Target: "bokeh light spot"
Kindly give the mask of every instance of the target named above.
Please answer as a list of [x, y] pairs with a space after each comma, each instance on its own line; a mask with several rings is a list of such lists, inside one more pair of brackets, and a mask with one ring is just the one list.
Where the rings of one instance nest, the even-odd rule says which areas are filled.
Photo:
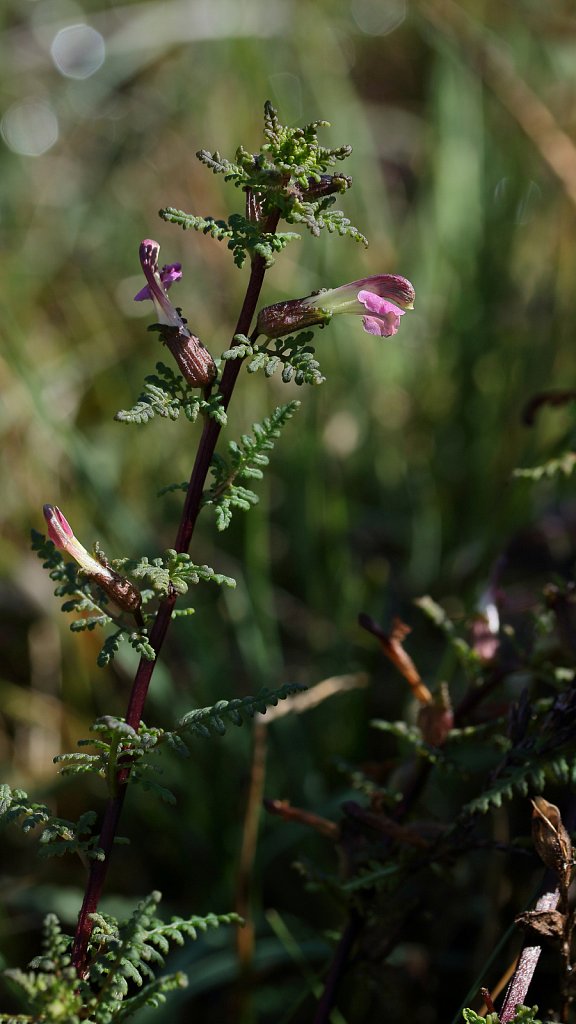
[[395, 30], [406, 19], [406, 0], [389, 0], [385, 3], [380, 0], [351, 0], [350, 9], [351, 15], [359, 29], [367, 35], [385, 35]]
[[0, 123], [0, 132], [6, 144], [13, 152], [26, 156], [40, 156], [52, 148], [58, 139], [59, 131], [58, 120], [52, 108], [45, 102], [30, 98], [12, 104], [4, 114]]
[[333, 414], [328, 420], [323, 432], [323, 439], [325, 447], [333, 454], [339, 457], [345, 457], [349, 455], [357, 448], [360, 438], [360, 427], [356, 418], [350, 411], [342, 410]]
[[51, 55], [55, 65], [62, 75], [66, 77], [81, 80], [90, 77], [103, 65], [106, 54], [106, 47], [104, 39], [101, 34], [91, 27], [85, 24], [76, 24], [67, 26], [59, 31], [54, 38], [51, 47]]

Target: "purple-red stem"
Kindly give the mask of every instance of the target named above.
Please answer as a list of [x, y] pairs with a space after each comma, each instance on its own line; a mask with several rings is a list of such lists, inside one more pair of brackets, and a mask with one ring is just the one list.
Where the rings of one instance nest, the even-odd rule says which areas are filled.
[[[541, 945], [530, 945], [526, 943], [521, 953], [513, 976], [507, 989], [500, 1015], [501, 1024], [505, 1024], [514, 1018], [517, 1004], [526, 1005], [526, 998], [542, 949]], [[560, 901], [560, 892], [557, 886], [557, 877], [549, 868], [544, 875], [542, 895], [538, 898], [535, 908], [538, 911], [551, 911], [556, 909]], [[569, 832], [573, 832], [576, 826], [576, 799], [571, 796], [563, 809], [562, 818], [564, 826]]]
[[[542, 949], [542, 945], [525, 945], [520, 955], [517, 966], [507, 991], [502, 1009], [500, 1013], [500, 1024], [506, 1024], [514, 1018], [517, 1005], [525, 1005], [527, 995]], [[560, 892], [556, 887], [553, 891], [545, 892], [538, 900], [535, 907], [535, 911], [551, 911], [556, 909], [560, 898]]]
[[325, 984], [324, 990], [314, 1018], [314, 1024], [328, 1024], [336, 998], [336, 992], [342, 975], [355, 942], [362, 929], [363, 919], [353, 907], [350, 912], [349, 920], [340, 938]]
[[[104, 851], [104, 860], [92, 860], [86, 888], [74, 938], [72, 961], [79, 975], [83, 976], [86, 972], [88, 956], [88, 944], [92, 928], [90, 917], [97, 909], [107, 874], [112, 850], [125, 797], [130, 767], [119, 769], [117, 776], [117, 791], [108, 801], [104, 812], [98, 846]], [[216, 420], [207, 416], [197, 451], [175, 544], [176, 550], [181, 553], [188, 551], [201, 504], [203, 490], [221, 428]], [[176, 599], [176, 594], [170, 594], [160, 605], [150, 633], [150, 643], [155, 652], [155, 661], [141, 659], [134, 680], [127, 709], [126, 722], [135, 729], [139, 727], [148, 690], [155, 666], [167, 633]], [[263, 282], [266, 266], [261, 256], [254, 259], [243, 304], [234, 334], [248, 334], [255, 312]], [[231, 360], [226, 363], [220, 387], [223, 410], [228, 407], [241, 366], [241, 360]], [[276, 210], [268, 218], [262, 230], [271, 233], [275, 232], [280, 215]]]

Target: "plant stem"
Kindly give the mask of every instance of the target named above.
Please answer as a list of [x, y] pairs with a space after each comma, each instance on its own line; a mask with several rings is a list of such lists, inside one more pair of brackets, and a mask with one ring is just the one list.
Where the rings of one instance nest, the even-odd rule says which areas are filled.
[[[524, 1005], [527, 993], [542, 950], [542, 945], [525, 945], [519, 958], [517, 966], [506, 994], [500, 1017], [501, 1024], [506, 1024], [514, 1018], [517, 1005]], [[559, 890], [555, 888], [545, 893], [537, 900], [535, 911], [550, 911], [556, 909], [560, 896]]]
[[267, 724], [256, 719], [253, 728], [253, 744], [250, 783], [244, 817], [243, 834], [237, 880], [235, 910], [245, 923], [236, 933], [236, 946], [240, 968], [246, 974], [249, 970], [253, 961], [255, 931], [251, 903], [253, 874], [266, 773], [267, 737]]
[[327, 1024], [336, 999], [336, 993], [339, 982], [347, 964], [348, 959], [356, 939], [362, 928], [362, 919], [358, 911], [351, 908], [349, 920], [343, 932], [336, 950], [325, 984], [324, 990], [314, 1018], [314, 1024]]
[[[117, 794], [109, 799], [104, 812], [98, 846], [104, 851], [104, 859], [92, 861], [74, 938], [72, 961], [79, 975], [85, 975], [88, 961], [88, 944], [92, 928], [91, 914], [96, 911], [107, 875], [111, 854], [126, 793], [130, 769], [128, 765], [119, 770], [117, 778]], [[197, 451], [175, 544], [176, 550], [180, 553], [188, 551], [199, 512], [205, 483], [221, 428], [217, 421], [207, 416]], [[141, 658], [134, 680], [129, 699], [126, 720], [135, 730], [139, 727], [150, 682], [167, 633], [177, 596], [171, 592], [160, 605], [150, 633], [150, 643], [155, 652], [154, 662]], [[248, 334], [260, 295], [266, 268], [263, 257], [255, 256], [245, 296], [234, 334]], [[219, 391], [222, 397], [222, 407], [227, 410], [241, 366], [241, 359], [226, 362]], [[263, 226], [263, 231], [273, 233], [277, 227], [280, 215], [279, 211], [273, 211]]]

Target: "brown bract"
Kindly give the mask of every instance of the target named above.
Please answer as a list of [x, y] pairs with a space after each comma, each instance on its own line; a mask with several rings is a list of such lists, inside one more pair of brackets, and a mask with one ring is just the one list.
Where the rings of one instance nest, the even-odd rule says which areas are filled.
[[403, 642], [412, 629], [399, 618], [393, 620], [392, 629], [389, 634], [370, 616], [362, 612], [358, 618], [359, 624], [379, 640], [383, 652], [401, 673], [410, 685], [417, 700], [425, 706], [433, 702], [432, 694], [423, 682], [417, 669], [412, 659], [403, 648]]
[[557, 875], [561, 888], [568, 888], [572, 857], [572, 844], [568, 833], [563, 824], [558, 806], [550, 803], [542, 796], [537, 796], [532, 802], [533, 809], [532, 820], [532, 836], [536, 851], [543, 862], [548, 867]]

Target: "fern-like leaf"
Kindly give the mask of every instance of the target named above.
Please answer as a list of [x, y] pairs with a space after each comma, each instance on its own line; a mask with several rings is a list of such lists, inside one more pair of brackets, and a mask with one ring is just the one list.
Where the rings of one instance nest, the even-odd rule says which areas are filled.
[[180, 553], [173, 549], [168, 549], [163, 557], [159, 557], [150, 562], [146, 556], [138, 562], [126, 560], [119, 562], [123, 569], [127, 569], [133, 578], [139, 580], [147, 580], [156, 594], [161, 597], [166, 597], [171, 590], [181, 595], [186, 594], [190, 586], [198, 584], [200, 581], [211, 582], [233, 588], [236, 584], [235, 580], [222, 574], [217, 573], [208, 565], [196, 565], [187, 553]]
[[420, 730], [416, 727], [412, 727], [401, 721], [392, 722], [384, 720], [373, 720], [370, 724], [379, 731], [387, 732], [395, 736], [411, 748], [414, 754], [434, 764], [439, 764], [445, 767], [449, 767], [449, 762], [441, 749], [432, 746], [423, 740]]
[[514, 478], [531, 480], [536, 482], [544, 478], [551, 478], [562, 474], [566, 476], [571, 476], [576, 466], [576, 452], [568, 451], [557, 458], [549, 460], [541, 465], [530, 468], [516, 468], [512, 474]]
[[[277, 690], [271, 690], [264, 688], [256, 695], [243, 698], [236, 698], [230, 701], [222, 700], [213, 706], [189, 712], [180, 719], [175, 729], [170, 733], [166, 733], [163, 738], [176, 748], [182, 740], [190, 736], [204, 738], [214, 735], [224, 735], [229, 725], [241, 726], [245, 720], [253, 718], [256, 713], [265, 714], [268, 706], [276, 706], [279, 701], [294, 693], [300, 692], [306, 688], [296, 684], [285, 684]], [[174, 733], [177, 738], [173, 739]]]
[[160, 497], [170, 493], [173, 493], [178, 491], [183, 492], [187, 492], [189, 484], [188, 480], [183, 482], [170, 484], [162, 488], [157, 492], [157, 496]]
[[[3, 974], [23, 995], [29, 1014], [0, 1015], [0, 1021], [35, 1022], [50, 1022], [59, 1021], [74, 1024], [89, 1020], [97, 1024], [125, 1021], [141, 1008], [148, 1006], [156, 1007], [163, 1003], [169, 991], [186, 986], [186, 977], [181, 972], [163, 976], [157, 976], [171, 945], [181, 945], [187, 940], [194, 940], [199, 932], [229, 924], [242, 924], [237, 914], [208, 915], [204, 917], [174, 918], [166, 924], [155, 914], [161, 895], [155, 892], [140, 902], [127, 921], [119, 922], [114, 917], [99, 913], [91, 914], [93, 925], [88, 947], [89, 961], [87, 978], [79, 978], [71, 960], [70, 950], [73, 939], [63, 933], [58, 919], [50, 913], [45, 920], [43, 934], [43, 953], [32, 960], [29, 971], [9, 970]], [[135, 995], [133, 985], [140, 989]]]
[[97, 845], [97, 837], [91, 834], [96, 817], [93, 811], [86, 812], [75, 822], [52, 816], [47, 805], [33, 802], [23, 790], [14, 789], [5, 784], [0, 787], [0, 825], [18, 824], [25, 833], [37, 828], [41, 829], [39, 837], [39, 853], [41, 857], [60, 856], [70, 853], [102, 860], [103, 854]]
[[496, 1012], [488, 1014], [485, 1017], [478, 1014], [471, 1009], [465, 1008], [462, 1012], [463, 1017], [466, 1024], [499, 1024], [499, 1018]]
[[0, 784], [0, 826], [18, 822], [23, 831], [27, 832], [39, 825], [45, 824], [50, 818], [49, 808], [44, 804], [31, 801], [26, 792], [20, 789], [12, 789], [8, 784]]
[[301, 403], [293, 401], [286, 405], [278, 407], [271, 416], [253, 426], [253, 436], [243, 435], [240, 443], [232, 441], [228, 446], [228, 459], [219, 455], [213, 458], [211, 468], [213, 483], [203, 496], [203, 505], [214, 506], [218, 530], [223, 530], [229, 525], [234, 509], [247, 510], [258, 501], [257, 495], [249, 488], [244, 486], [246, 481], [262, 478], [262, 469], [268, 465], [269, 459], [266, 453], [273, 449], [275, 440], [288, 420], [293, 416]]
[[517, 794], [526, 797], [531, 791], [542, 792], [548, 784], [573, 784], [576, 780], [576, 762], [561, 755], [547, 759], [531, 761], [527, 759], [524, 763], [511, 766], [507, 769], [476, 797], [462, 808], [460, 816], [463, 820], [476, 814], [485, 814], [511, 800]]
[[237, 266], [242, 266], [246, 258], [261, 257], [267, 267], [271, 266], [277, 254], [293, 239], [300, 237], [294, 232], [267, 233], [262, 226], [271, 212], [279, 209], [282, 217], [289, 223], [301, 223], [315, 235], [325, 228], [367, 244], [365, 238], [339, 210], [333, 210], [334, 194], [344, 192], [352, 182], [344, 175], [326, 173], [338, 162], [349, 156], [351, 149], [347, 145], [332, 149], [321, 146], [318, 141], [318, 130], [328, 126], [328, 122], [316, 121], [302, 127], [283, 126], [272, 106], [267, 102], [264, 115], [264, 143], [257, 155], [239, 147], [232, 162], [218, 153], [201, 150], [197, 153], [198, 159], [214, 173], [219, 174], [249, 195], [256, 196], [261, 215], [257, 220], [233, 213], [227, 221], [187, 213], [170, 207], [159, 211], [162, 218], [183, 228], [196, 230], [228, 243]]
[[217, 394], [205, 398], [187, 383], [183, 377], [161, 362], [156, 363], [156, 373], [146, 376], [143, 390], [136, 404], [130, 410], [120, 410], [114, 417], [119, 422], [140, 424], [148, 422], [156, 415], [173, 420], [177, 420], [181, 412], [193, 423], [201, 413], [216, 420], [221, 426], [225, 426], [227, 421], [226, 413], [222, 406], [221, 396]]
[[235, 337], [236, 344], [221, 355], [224, 360], [251, 358], [247, 366], [248, 372], [253, 373], [263, 369], [267, 377], [271, 377], [277, 369], [282, 368], [282, 381], [287, 383], [293, 380], [298, 385], [306, 384], [315, 385], [323, 383], [325, 379], [321, 372], [319, 363], [315, 357], [315, 348], [309, 344], [313, 337], [313, 331], [304, 331], [295, 336], [291, 336], [274, 339], [267, 339], [261, 346], [240, 335]]
[[159, 211], [159, 216], [164, 220], [182, 227], [183, 230], [195, 230], [219, 240], [225, 240], [230, 238], [233, 233], [227, 222], [222, 220], [216, 220], [210, 217], [205, 218], [200, 216], [195, 216], [174, 208], [169, 207]]

